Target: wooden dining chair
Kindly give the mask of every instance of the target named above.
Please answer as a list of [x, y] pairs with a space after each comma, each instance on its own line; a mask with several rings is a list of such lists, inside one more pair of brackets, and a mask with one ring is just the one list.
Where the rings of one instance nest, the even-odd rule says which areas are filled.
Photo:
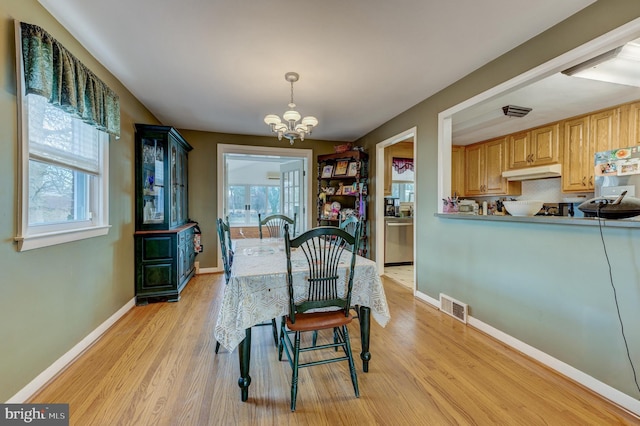
[[[221, 253], [223, 264], [225, 279], [225, 284], [228, 284], [231, 274], [231, 269], [233, 258], [233, 252], [231, 249], [231, 242], [230, 229], [228, 221], [228, 217], [226, 223], [220, 218], [217, 219], [217, 230], [220, 242]], [[273, 334], [274, 342], [275, 346], [278, 347], [278, 327], [276, 319], [274, 317], [271, 321], [255, 325], [257, 326], [271, 326]], [[215, 353], [219, 353], [220, 343], [216, 341]]]
[[[359, 389], [347, 326], [353, 319], [350, 309], [354, 270], [359, 239], [359, 225], [355, 237], [335, 226], [322, 226], [310, 230], [293, 239], [285, 232], [285, 250], [287, 261], [287, 282], [289, 297], [289, 314], [281, 320], [280, 340], [278, 350], [278, 356], [280, 361], [284, 350], [292, 370], [291, 393], [291, 411], [295, 411], [299, 368], [342, 361], [347, 361], [356, 397], [359, 397]], [[301, 332], [333, 329], [336, 337], [332, 343], [301, 347]], [[303, 253], [305, 261], [304, 283], [293, 282], [291, 256], [293, 248]], [[300, 354], [311, 351], [319, 351], [341, 347], [345, 356], [336, 356], [333, 351], [325, 351], [322, 359], [300, 362]], [[348, 244], [354, 247], [349, 256], [346, 271], [341, 275], [339, 271], [343, 254]]]
[[297, 213], [294, 213], [293, 219], [287, 216], [278, 214], [268, 216], [263, 219], [260, 213], [258, 214], [259, 234], [261, 240], [263, 237], [263, 227], [267, 230], [269, 234], [268, 237], [275, 238], [282, 238], [284, 235], [284, 225], [289, 223], [289, 231], [294, 238], [296, 234], [297, 217]]

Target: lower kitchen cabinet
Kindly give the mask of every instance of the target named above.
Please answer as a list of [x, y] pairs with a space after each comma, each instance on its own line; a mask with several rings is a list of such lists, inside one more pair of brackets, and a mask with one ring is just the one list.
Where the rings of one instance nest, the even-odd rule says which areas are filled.
[[147, 305], [150, 301], [163, 300], [171, 302], [179, 301], [181, 291], [195, 273], [194, 227], [195, 223], [191, 223], [181, 227], [170, 230], [154, 231], [139, 231], [134, 234], [135, 244], [135, 287], [136, 305]]

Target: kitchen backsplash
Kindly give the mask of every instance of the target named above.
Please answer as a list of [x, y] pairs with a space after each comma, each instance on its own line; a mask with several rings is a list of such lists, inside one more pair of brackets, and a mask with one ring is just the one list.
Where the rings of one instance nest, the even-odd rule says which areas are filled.
[[539, 200], [548, 203], [558, 203], [563, 202], [563, 198], [574, 198], [580, 195], [584, 195], [588, 198], [593, 198], [593, 192], [585, 192], [584, 194], [568, 193], [563, 193], [561, 189], [561, 178], [548, 178], [546, 179], [539, 179], [522, 181], [522, 195], [517, 196], [499, 197], [495, 196], [489, 197], [478, 197], [478, 199], [492, 200], [505, 198], [508, 199], [514, 198], [518, 200]]

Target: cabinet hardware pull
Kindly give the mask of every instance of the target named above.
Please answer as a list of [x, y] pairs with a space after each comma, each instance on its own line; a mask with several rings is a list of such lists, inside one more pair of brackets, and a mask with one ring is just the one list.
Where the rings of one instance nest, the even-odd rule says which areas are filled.
[[583, 186], [586, 186], [586, 176], [583, 176], [582, 183]]
[[589, 181], [589, 185], [592, 186], [593, 186], [593, 176], [590, 176]]

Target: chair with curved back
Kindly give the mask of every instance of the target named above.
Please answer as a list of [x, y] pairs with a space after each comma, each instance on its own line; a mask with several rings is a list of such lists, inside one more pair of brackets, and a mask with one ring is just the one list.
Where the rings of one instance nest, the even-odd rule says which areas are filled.
[[[310, 230], [293, 239], [285, 232], [285, 250], [287, 261], [287, 282], [289, 297], [289, 314], [282, 319], [278, 355], [280, 361], [284, 350], [292, 369], [291, 398], [291, 410], [295, 412], [299, 368], [342, 361], [347, 361], [356, 397], [360, 397], [356, 373], [347, 326], [352, 320], [350, 308], [356, 253], [359, 241], [359, 223], [354, 236], [334, 226], [322, 226]], [[333, 328], [335, 337], [333, 343], [301, 347], [301, 332]], [[304, 258], [295, 260], [304, 264], [304, 283], [293, 282], [291, 253], [294, 248]], [[342, 348], [344, 356], [327, 356], [334, 351], [324, 352], [325, 358], [314, 357], [311, 361], [300, 363], [300, 353], [337, 348]], [[340, 262], [348, 259], [348, 269]], [[348, 245], [354, 246], [350, 254], [347, 249]], [[293, 342], [290, 335], [294, 336]]]
[[297, 213], [294, 213], [293, 219], [287, 216], [279, 214], [272, 215], [262, 218], [261, 214], [258, 214], [259, 231], [260, 239], [263, 239], [263, 228], [267, 230], [269, 234], [268, 237], [275, 238], [280, 238], [284, 237], [284, 228], [285, 224], [289, 224], [289, 229], [292, 236], [296, 236], [296, 231]]
[[356, 231], [358, 227], [358, 224], [361, 223], [357, 216], [351, 215], [340, 221], [339, 226], [340, 229], [344, 230], [350, 234], [350, 235], [354, 236]]
[[[216, 224], [217, 222], [217, 231], [220, 243], [221, 255], [223, 265], [225, 280], [225, 284], [227, 284], [229, 280], [231, 272], [231, 262], [229, 257], [230, 250], [227, 246], [227, 241], [231, 242], [230, 241], [230, 235], [228, 223], [224, 223], [221, 218], [218, 218]], [[220, 347], [220, 343], [216, 341], [215, 353], [217, 354]]]
[[[229, 222], [227, 216], [227, 221], [225, 222], [219, 217], [217, 221], [217, 230], [220, 242], [221, 253], [223, 264], [226, 285], [228, 283], [231, 275], [231, 268], [233, 260], [233, 252], [231, 244], [231, 239]], [[256, 326], [266, 326], [271, 325], [273, 333], [274, 343], [277, 348], [278, 344], [278, 327], [275, 317], [271, 322], [256, 324]], [[216, 341], [215, 353], [219, 353], [220, 343]]]

